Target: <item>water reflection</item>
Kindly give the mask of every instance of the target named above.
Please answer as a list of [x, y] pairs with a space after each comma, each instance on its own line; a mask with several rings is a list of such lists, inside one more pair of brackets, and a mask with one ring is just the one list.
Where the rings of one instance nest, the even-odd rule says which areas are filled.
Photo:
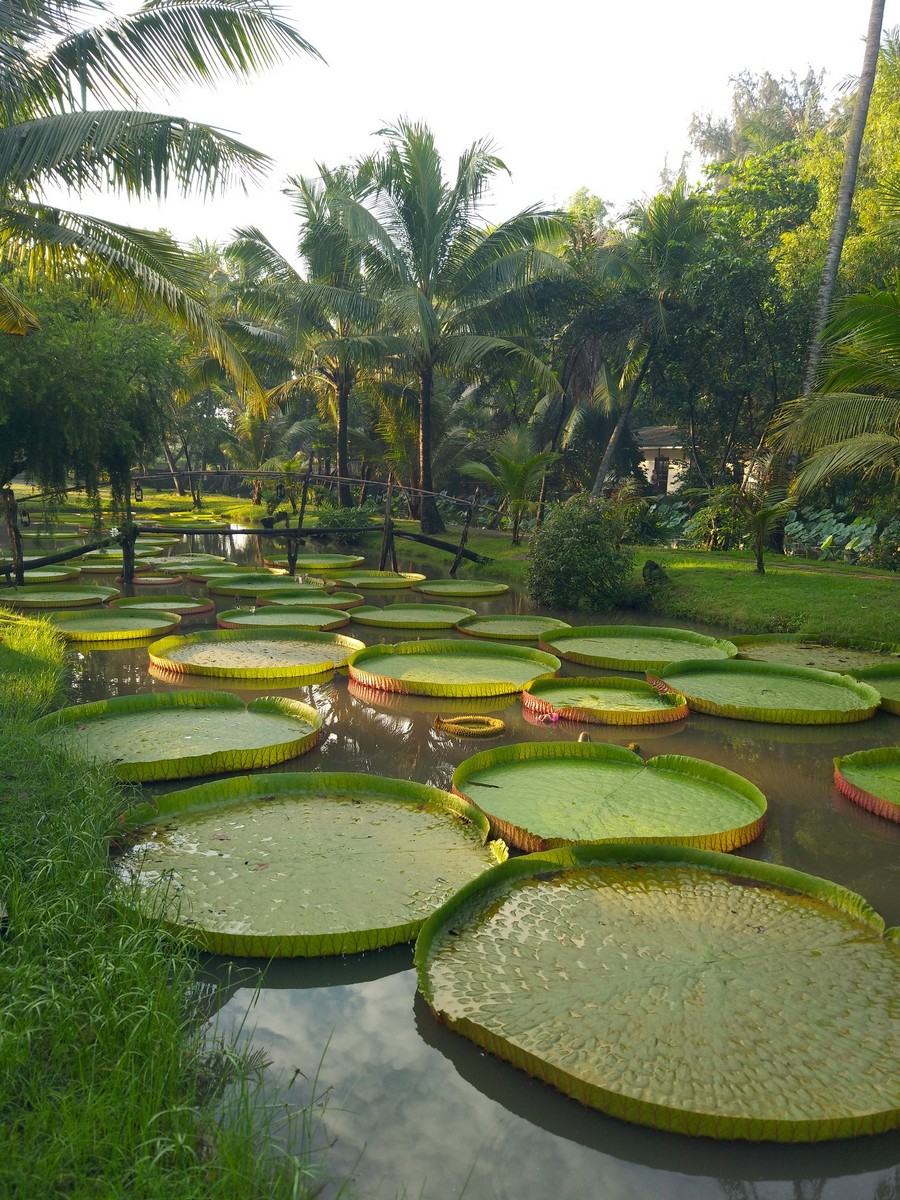
[[[325, 1140], [334, 1139], [326, 1168], [334, 1179], [355, 1179], [354, 1194], [367, 1200], [392, 1200], [402, 1194], [422, 1200], [583, 1200], [585, 1195], [620, 1200], [898, 1200], [899, 1136], [891, 1135], [806, 1147], [748, 1145], [679, 1137], [631, 1126], [588, 1110], [440, 1026], [417, 998], [409, 948], [339, 959], [282, 961], [266, 965], [208, 959], [202, 977], [222, 982], [217, 1020], [223, 1032], [240, 1029], [270, 1056], [273, 1095], [283, 1084], [290, 1103], [299, 1106], [326, 1091]], [[900, 923], [900, 828], [844, 800], [832, 785], [833, 756], [898, 740], [900, 719], [883, 713], [861, 724], [799, 727], [731, 721], [697, 715], [671, 725], [640, 728], [528, 724], [517, 697], [498, 697], [488, 702], [375, 694], [349, 685], [345, 671], [297, 687], [233, 687], [244, 700], [267, 694], [292, 696], [315, 706], [324, 718], [319, 746], [276, 770], [369, 771], [448, 788], [456, 765], [483, 748], [519, 741], [576, 739], [580, 732], [620, 746], [636, 741], [645, 757], [669, 752], [709, 759], [750, 778], [769, 798], [769, 821], [764, 836], [739, 853], [823, 875], [863, 894], [890, 924]], [[108, 651], [72, 649], [72, 699], [82, 701], [142, 691], [189, 687], [232, 688], [230, 681], [197, 677], [182, 682], [150, 676], [146, 648], [131, 644]], [[434, 716], [494, 711], [507, 723], [503, 736], [485, 743], [454, 738], [433, 729]], [[254, 538], [197, 537], [195, 546], [250, 564], [259, 561]], [[522, 596], [465, 601], [480, 613], [533, 612]], [[356, 626], [347, 628], [365, 642], [409, 640], [410, 632]], [[603, 623], [672, 624], [621, 613]], [[592, 675], [590, 667], [563, 663], [563, 675]], [[584, 614], [551, 613], [575, 624], [594, 623]], [[396, 598], [370, 594], [369, 603], [388, 604]], [[188, 594], [206, 595], [203, 584], [187, 584]], [[167, 791], [202, 781], [157, 785]], [[728, 631], [709, 626], [700, 630], [720, 636]]]

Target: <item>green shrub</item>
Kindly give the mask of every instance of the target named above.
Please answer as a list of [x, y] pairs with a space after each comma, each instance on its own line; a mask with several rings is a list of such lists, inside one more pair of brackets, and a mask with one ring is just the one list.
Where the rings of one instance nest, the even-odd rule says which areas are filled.
[[[340, 546], [353, 545], [360, 536], [352, 531], [371, 524], [380, 517], [381, 511], [374, 502], [366, 501], [362, 505], [351, 508], [343, 508], [321, 505], [317, 511], [317, 524], [323, 528], [333, 529], [337, 531], [326, 535], [326, 540], [330, 545]], [[310, 532], [315, 532], [311, 527]]]
[[532, 536], [526, 584], [531, 600], [548, 608], [602, 611], [632, 600], [633, 554], [621, 545], [625, 530], [625, 519], [617, 507], [582, 496], [577, 496], [553, 507], [540, 529]]

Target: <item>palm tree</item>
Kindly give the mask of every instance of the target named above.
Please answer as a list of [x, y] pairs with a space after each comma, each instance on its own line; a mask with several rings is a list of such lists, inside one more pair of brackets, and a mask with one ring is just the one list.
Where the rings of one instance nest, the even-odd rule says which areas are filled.
[[823, 384], [817, 392], [784, 403], [776, 419], [773, 445], [780, 451], [804, 456], [792, 483], [800, 495], [833, 478], [853, 473], [888, 476], [900, 481], [900, 292], [875, 292], [848, 298], [839, 306], [825, 333], [831, 347]]
[[418, 402], [418, 486], [422, 491], [420, 518], [423, 533], [444, 530], [433, 494], [432, 451], [432, 407], [438, 375], [473, 377], [481, 366], [498, 359], [519, 359], [545, 387], [558, 388], [553, 375], [525, 341], [531, 309], [530, 285], [539, 273], [564, 269], [558, 257], [538, 248], [543, 238], [560, 240], [561, 224], [553, 215], [530, 208], [495, 227], [477, 223], [478, 204], [493, 176], [506, 168], [486, 141], [476, 142], [459, 157], [455, 178], [447, 181], [431, 129], [404, 119], [381, 132], [387, 139], [386, 149], [359, 165], [360, 176], [371, 180], [369, 197], [347, 196], [341, 201], [351, 233], [363, 244], [366, 275], [381, 299], [383, 324], [377, 335], [347, 339], [347, 348], [363, 361], [392, 363], [398, 374], [410, 373], [415, 380]]
[[493, 469], [484, 463], [470, 462], [462, 464], [461, 471], [473, 478], [488, 484], [506, 504], [512, 517], [512, 545], [519, 545], [521, 521], [529, 501], [540, 488], [547, 471], [558, 456], [550, 451], [536, 452], [532, 431], [526, 426], [514, 426], [495, 440], [491, 453], [494, 464]]
[[682, 179], [668, 192], [660, 193], [645, 206], [637, 206], [630, 215], [633, 231], [612, 238], [598, 260], [598, 272], [615, 284], [621, 308], [631, 312], [631, 323], [624, 337], [617, 333], [610, 348], [619, 364], [614, 376], [610, 373], [606, 394], [619, 399], [619, 416], [600, 462], [591, 495], [600, 496], [619, 442], [646, 375], [668, 337], [669, 312], [680, 302], [687, 272], [706, 233], [707, 220], [699, 197], [688, 193]]
[[241, 230], [228, 252], [253, 279], [253, 285], [244, 289], [243, 300], [246, 310], [259, 316], [278, 337], [290, 377], [269, 395], [279, 401], [288, 399], [300, 389], [315, 392], [322, 417], [330, 418], [335, 428], [339, 507], [352, 506], [348, 443], [350, 398], [361, 368], [349, 345], [375, 328], [380, 306], [367, 295], [360, 248], [353, 240], [334, 197], [359, 196], [365, 187], [348, 167], [333, 171], [320, 165], [320, 179], [293, 178], [287, 190], [303, 223], [298, 248], [306, 269], [305, 278], [284, 258], [258, 229]]
[[[59, 184], [78, 192], [91, 187], [119, 191], [129, 196], [165, 196], [171, 186], [212, 195], [234, 182], [257, 178], [269, 160], [214, 128], [178, 117], [134, 108], [158, 78], [170, 85], [239, 77], [298, 51], [317, 52], [263, 0], [146, 0], [136, 11], [117, 16], [111, 0], [30, 0], [27, 5], [4, 6], [0, 19], [0, 273], [18, 267], [87, 279], [170, 311], [208, 340], [245, 389], [254, 392], [254, 381], [240, 354], [210, 318], [198, 296], [199, 277], [193, 265], [167, 234], [142, 231], [42, 203], [42, 187]], [[25, 334], [38, 328], [37, 317], [7, 282], [0, 278], [0, 332]]]

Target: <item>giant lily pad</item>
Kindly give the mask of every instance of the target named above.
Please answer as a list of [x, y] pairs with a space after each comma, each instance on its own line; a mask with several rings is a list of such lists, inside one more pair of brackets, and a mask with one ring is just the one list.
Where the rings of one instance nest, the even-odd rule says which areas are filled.
[[218, 577], [207, 579], [207, 588], [210, 594], [249, 598], [260, 596], [276, 596], [297, 592], [298, 584], [295, 578], [285, 575], [257, 575]]
[[68, 567], [64, 564], [54, 566], [34, 567], [25, 571], [25, 586], [45, 586], [77, 579], [80, 574], [80, 567]]
[[131, 782], [184, 778], [227, 771], [238, 771], [270, 766], [300, 755], [315, 746], [322, 720], [314, 708], [295, 700], [265, 696], [246, 705], [232, 693], [194, 691], [122, 696], [98, 702], [69, 707], [37, 721], [34, 728], [51, 733], [69, 748], [113, 764], [117, 776]]
[[218, 613], [217, 624], [222, 629], [263, 628], [334, 630], [349, 624], [351, 618], [345, 611], [325, 607], [269, 605], [252, 610], [244, 609], [227, 610]]
[[572, 628], [567, 622], [557, 619], [535, 615], [519, 614], [500, 614], [496, 615], [475, 615], [460, 620], [456, 626], [459, 631], [472, 636], [521, 641], [536, 641], [556, 631]]
[[60, 541], [77, 541], [83, 536], [80, 532], [64, 529], [37, 529], [20, 530], [20, 539], [27, 541], [32, 540], [37, 542]]
[[837, 788], [851, 800], [870, 811], [895, 822], [900, 822], [900, 746], [891, 746], [861, 751], [834, 759], [835, 772], [834, 777]]
[[689, 710], [685, 698], [675, 693], [661, 693], [649, 683], [621, 677], [566, 677], [538, 680], [526, 686], [522, 694], [523, 710], [538, 715], [549, 714], [569, 720], [610, 725], [657, 724], [677, 721], [687, 717]]
[[346, 591], [326, 592], [322, 587], [314, 588], [297, 587], [277, 592], [271, 592], [257, 597], [257, 605], [273, 605], [302, 606], [306, 605], [332, 607], [346, 610], [364, 605], [364, 596], [360, 593]]
[[214, 563], [223, 563], [225, 560], [224, 556], [199, 552], [195, 554], [180, 554], [164, 556], [152, 556], [146, 560], [150, 565], [167, 574], [181, 574], [193, 568]]
[[[346, 570], [362, 565], [365, 561], [364, 556], [358, 555], [338, 553], [326, 553], [298, 553], [296, 560], [296, 569], [309, 572], [321, 571]], [[288, 561], [286, 555], [265, 560], [272, 565], [286, 566]]]
[[509, 590], [507, 584], [480, 580], [435, 579], [424, 581], [413, 589], [425, 595], [451, 598], [460, 597], [488, 597], [504, 594]]
[[252, 630], [214, 630], [161, 639], [151, 645], [148, 652], [151, 663], [158, 669], [177, 674], [195, 674], [218, 677], [255, 679], [280, 677], [298, 679], [311, 677], [345, 664], [351, 654], [364, 648], [365, 643], [336, 633], [271, 629]]
[[539, 676], [553, 674], [559, 667], [559, 660], [548, 654], [522, 647], [513, 647], [486, 642], [445, 639], [431, 639], [368, 647], [351, 658], [349, 668], [351, 678], [368, 687], [403, 693], [437, 696], [488, 696], [514, 693]]
[[726, 659], [737, 655], [737, 648], [733, 643], [678, 628], [643, 626], [612, 625], [608, 626], [581, 626], [540, 638], [541, 647], [570, 661], [607, 669], [631, 671], [660, 671], [671, 662], [685, 659]]
[[438, 1019], [492, 1052], [585, 1103], [624, 1120], [684, 1134], [795, 1142], [851, 1137], [896, 1128], [900, 1117], [900, 1077], [897, 1072], [900, 974], [900, 930], [889, 931], [862, 898], [830, 882], [774, 865], [684, 848], [586, 845], [508, 861], [463, 888], [424, 924], [415, 949], [419, 988]]
[[873, 687], [880, 694], [882, 709], [900, 716], [900, 663], [892, 663], [850, 671], [849, 675]]
[[510, 844], [530, 852], [570, 842], [621, 841], [671, 843], [727, 851], [745, 845], [760, 835], [765, 825], [766, 800], [758, 788], [740, 775], [703, 760], [674, 755], [659, 756], [646, 761], [628, 749], [600, 743], [560, 742], [533, 742], [497, 747], [464, 760], [453, 774], [453, 790], [486, 811], [496, 832]]
[[178, 614], [183, 618], [197, 618], [215, 611], [215, 602], [182, 594], [155, 594], [151, 597], [138, 596], [132, 597], [122, 597], [109, 601], [109, 608], [143, 611], [157, 611], [161, 610]]
[[263, 573], [258, 566], [243, 566], [239, 564], [228, 562], [219, 563], [199, 564], [184, 569], [190, 581], [206, 583], [210, 580], [224, 577], [245, 576], [250, 575], [257, 576]]
[[53, 609], [71, 607], [84, 607], [101, 604], [106, 600], [119, 595], [119, 590], [115, 588], [70, 584], [62, 584], [53, 586], [36, 586], [0, 588], [0, 603], [26, 608]]
[[[271, 957], [332, 955], [370, 950], [412, 940], [426, 918], [457, 889], [506, 856], [503, 843], [487, 845], [488, 826], [482, 815], [473, 807], [436, 788], [376, 775], [319, 773], [278, 773], [218, 781], [160, 797], [152, 825], [142, 829], [123, 865], [151, 886], [164, 877], [170, 886], [173, 922], [186, 928], [202, 947], [216, 953]], [[147, 819], [146, 805], [137, 813]]]
[[860, 721], [872, 717], [880, 702], [878, 691], [845, 675], [808, 668], [740, 660], [717, 662], [687, 660], [676, 663], [660, 672], [658, 680], [651, 676], [651, 682], [658, 683], [662, 690], [677, 691], [685, 696], [691, 709], [718, 716], [790, 724], [828, 724]]
[[[131, 584], [135, 587], [169, 587], [177, 586], [184, 582], [183, 577], [179, 575], [153, 571], [142, 572], [132, 579]], [[124, 577], [120, 575], [116, 577], [116, 582], [124, 582]]]
[[867, 666], [885, 663], [889, 656], [896, 653], [897, 647], [876, 643], [867, 646], [860, 644], [849, 645], [838, 641], [820, 641], [790, 634], [756, 635], [741, 635], [732, 639], [739, 651], [739, 657], [759, 661], [811, 667], [843, 673], [848, 673]]
[[422, 603], [393, 603], [384, 607], [364, 605], [356, 608], [353, 614], [354, 622], [371, 626], [391, 628], [437, 629], [450, 628], [465, 617], [475, 615], [474, 610], [457, 606], [442, 605]]
[[379, 571], [375, 570], [334, 571], [328, 570], [328, 579], [338, 584], [347, 584], [354, 588], [364, 591], [369, 590], [400, 589], [408, 588], [425, 578], [423, 574], [408, 572]]
[[84, 611], [69, 611], [51, 612], [46, 614], [67, 641], [98, 641], [103, 642], [133, 640], [164, 634], [176, 628], [180, 622], [180, 617], [174, 613], [156, 610], [148, 611], [139, 611], [90, 608]]

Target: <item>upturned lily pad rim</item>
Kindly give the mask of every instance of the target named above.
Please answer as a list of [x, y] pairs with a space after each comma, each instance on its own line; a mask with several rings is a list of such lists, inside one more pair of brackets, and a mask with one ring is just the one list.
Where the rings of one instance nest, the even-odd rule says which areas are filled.
[[[438, 629], [454, 627], [457, 621], [464, 617], [476, 615], [474, 610], [457, 606], [433, 605], [419, 602], [408, 603], [396, 602], [383, 608], [378, 606], [363, 605], [355, 609], [352, 616], [353, 621], [370, 626], [385, 628], [431, 628]], [[392, 620], [384, 615], [400, 611], [405, 616], [409, 616], [410, 620], [396, 619]]]
[[323, 577], [327, 574], [327, 581], [332, 581], [339, 585], [343, 583], [363, 590], [404, 589], [421, 580], [425, 580], [425, 575], [415, 572], [403, 572], [381, 571], [364, 569], [349, 571], [332, 571], [322, 572]]
[[[710, 715], [765, 722], [791, 724], [830, 724], [858, 722], [872, 717], [882, 701], [879, 693], [869, 685], [858, 682], [848, 674], [839, 674], [814, 668], [759, 662], [747, 659], [713, 660], [680, 660], [655, 675], [648, 672], [647, 679], [662, 690], [677, 691], [685, 696], [691, 709]], [[720, 672], [751, 676], [793, 678], [819, 682], [833, 686], [836, 690], [842, 688], [867, 703], [865, 707], [816, 709], [718, 703], [692, 694], [689, 677], [694, 674]]]
[[[678, 692], [661, 693], [648, 682], [621, 676], [580, 677], [560, 677], [537, 680], [523, 688], [521, 699], [523, 708], [536, 713], [557, 713], [561, 719], [612, 726], [662, 724], [686, 719], [690, 713], [686, 698]], [[649, 708], [643, 711], [610, 707], [596, 708], [592, 706], [558, 705], [552, 698], [553, 690], [560, 691], [574, 686], [593, 689], [606, 687], [639, 693], [665, 703], [663, 708]]]
[[[557, 618], [542, 617], [534, 614], [475, 614], [458, 621], [455, 626], [457, 630], [468, 636], [480, 637], [511, 641], [539, 641], [543, 631], [560, 631], [572, 628], [569, 623]], [[517, 622], [529, 622], [533, 624], [532, 630], [527, 632], [503, 632], [504, 624], [508, 626]]]
[[[349, 570], [365, 563], [365, 555], [330, 553], [298, 553], [296, 560], [296, 568], [305, 571], [315, 571], [317, 567], [324, 572], [329, 568], [333, 567], [339, 570], [344, 569]], [[274, 562], [279, 561], [279, 565], [286, 565], [286, 556], [276, 556], [270, 561]], [[331, 574], [330, 569], [326, 573]]]
[[[319, 676], [345, 664], [351, 655], [364, 649], [365, 643], [338, 633], [310, 630], [298, 631], [260, 628], [232, 630], [204, 630], [179, 636], [167, 637], [153, 643], [148, 649], [150, 663], [160, 670], [176, 675], [193, 674], [223, 678], [248, 679], [303, 679]], [[311, 664], [301, 663], [283, 667], [225, 667], [174, 660], [169, 657], [174, 650], [193, 645], [226, 645], [230, 642], [255, 641], [306, 641], [333, 647], [339, 656], [330, 661]]]
[[851, 780], [844, 773], [848, 770], [889, 765], [900, 767], [900, 746], [888, 746], [868, 749], [834, 758], [834, 782], [840, 792], [853, 802], [873, 813], [892, 821], [900, 823], [900, 802]]
[[767, 862], [681, 846], [603, 842], [574, 844], [536, 854], [510, 858], [462, 887], [424, 922], [413, 953], [419, 991], [434, 1016], [449, 1028], [594, 1108], [636, 1123], [672, 1132], [760, 1141], [813, 1142], [882, 1131], [896, 1125], [897, 1111], [886, 1113], [892, 1124], [884, 1124], [876, 1114], [824, 1120], [770, 1120], [730, 1117], [728, 1133], [720, 1134], [720, 1119], [714, 1114], [697, 1114], [644, 1099], [626, 1098], [599, 1086], [588, 1085], [524, 1049], [507, 1044], [503, 1038], [468, 1018], [457, 1018], [437, 1008], [428, 969], [435, 942], [447, 930], [458, 927], [476, 907], [481, 913], [504, 896], [520, 881], [554, 878], [567, 871], [614, 866], [670, 865], [700, 868], [716, 875], [739, 879], [808, 897], [858, 922], [868, 934], [896, 944], [900, 941], [900, 927], [885, 930], [885, 922], [863, 897], [826, 879]]
[[457, 697], [470, 697], [512, 694], [519, 692], [524, 685], [514, 684], [502, 680], [477, 682], [472, 684], [400, 680], [393, 676], [383, 675], [377, 670], [379, 660], [391, 656], [450, 655], [456, 658], [482, 656], [495, 657], [499, 660], [526, 660], [535, 664], [536, 674], [532, 678], [555, 673], [560, 667], [559, 660], [549, 654], [527, 647], [511, 646], [489, 641], [450, 639], [422, 639], [383, 645], [371, 645], [351, 656], [348, 663], [350, 678], [367, 687], [406, 694]]
[[887, 664], [879, 664], [864, 668], [856, 669], [846, 672], [853, 678], [872, 687], [879, 693], [881, 700], [881, 707], [886, 711], [900, 716], [900, 699], [885, 695], [878, 686], [879, 680], [900, 681], [900, 663], [889, 663]]
[[236, 767], [231, 764], [236, 752], [232, 747], [196, 755], [187, 755], [137, 762], [117, 761], [111, 765], [115, 773], [123, 781], [141, 783], [192, 777], [246, 769], [250, 766], [268, 767], [301, 755], [317, 743], [323, 719], [316, 709], [298, 700], [273, 696], [259, 697], [246, 704], [232, 692], [196, 691], [142, 693], [66, 707], [33, 722], [31, 727], [37, 732], [51, 732], [63, 725], [84, 723], [94, 718], [173, 708], [278, 713], [286, 717], [305, 722], [312, 729], [278, 743], [273, 743], [254, 751], [237, 751], [245, 760]]
[[490, 581], [459, 579], [425, 579], [422, 583], [415, 586], [413, 590], [427, 595], [444, 596], [453, 595], [457, 596], [479, 598], [504, 594], [509, 591], [509, 585], [500, 582]]
[[[217, 626], [224, 629], [261, 628], [270, 629], [279, 627], [275, 621], [268, 622], [264, 619], [258, 619], [265, 613], [284, 614], [289, 618], [293, 615], [317, 618], [307, 622], [299, 621], [294, 628], [312, 631], [332, 631], [345, 626], [351, 622], [349, 614], [337, 608], [316, 608], [312, 606], [294, 606], [271, 605], [256, 607], [254, 612], [248, 609], [237, 609], [221, 611], [217, 614]], [[279, 626], [286, 629], [291, 628], [290, 621], [286, 620]]]
[[[178, 627], [181, 621], [180, 615], [171, 611], [155, 610], [143, 610], [132, 614], [127, 610], [112, 610], [102, 607], [88, 609], [84, 611], [71, 610], [51, 611], [45, 614], [54, 624], [67, 641], [85, 642], [89, 641], [114, 642], [143, 639], [166, 633]], [[112, 618], [119, 620], [133, 618], [133, 627], [116, 629], [104, 628]], [[76, 630], [67, 627], [70, 623], [87, 622], [98, 628]]]
[[659, 755], [645, 760], [633, 751], [609, 743], [556, 741], [506, 744], [482, 751], [464, 760], [455, 769], [452, 778], [452, 791], [484, 810], [496, 834], [509, 844], [529, 852], [582, 843], [585, 839], [543, 836], [498, 816], [490, 811], [490, 797], [485, 797], [482, 803], [466, 790], [470, 778], [479, 771], [508, 764], [521, 764], [530, 761], [582, 761], [599, 763], [608, 762], [624, 764], [643, 770], [666, 772], [716, 785], [736, 793], [756, 808], [758, 817], [740, 826], [708, 833], [618, 837], [586, 839], [594, 844], [617, 843], [686, 845], [704, 849], [733, 851], [756, 840], [763, 833], [767, 817], [766, 796], [747, 778], [708, 760], [681, 755]]
[[692, 645], [720, 649], [725, 659], [737, 656], [737, 648], [732, 641], [701, 634], [678, 627], [619, 625], [601, 626], [575, 626], [539, 640], [539, 647], [570, 661], [606, 669], [638, 672], [661, 670], [671, 662], [680, 660], [652, 658], [623, 657], [611, 654], [566, 650], [565, 642], [581, 638], [628, 638], [637, 640], [659, 638], [684, 642], [687, 651]]

